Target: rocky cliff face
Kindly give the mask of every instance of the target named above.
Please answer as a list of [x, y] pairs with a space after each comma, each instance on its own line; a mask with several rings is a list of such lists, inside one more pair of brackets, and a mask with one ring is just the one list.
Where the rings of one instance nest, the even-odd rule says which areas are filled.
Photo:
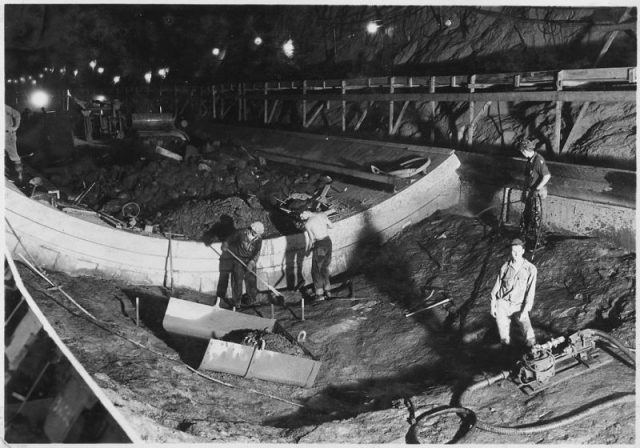
[[[316, 50], [303, 52], [306, 76], [353, 78], [367, 76], [402, 75], [461, 75], [602, 67], [636, 66], [636, 41], [635, 32], [615, 28], [616, 24], [628, 24], [636, 18], [636, 8], [597, 8], [423, 7], [352, 7], [316, 8], [315, 27], [309, 27], [305, 46]], [[565, 103], [562, 110], [562, 146], [575, 125], [571, 140], [560, 156], [552, 149], [555, 121], [555, 103], [476, 103], [475, 110], [480, 116], [476, 124], [472, 149], [465, 146], [465, 136], [468, 131], [468, 103], [438, 103], [434, 112], [429, 103], [410, 103], [398, 132], [400, 137], [419, 142], [475, 151], [516, 153], [512, 147], [516, 138], [526, 135], [538, 141], [538, 150], [551, 159], [630, 168], [635, 167], [635, 103], [591, 103], [578, 121], [580, 103]], [[388, 119], [387, 105], [378, 102], [363, 124], [362, 131], [385, 139]], [[340, 126], [340, 108], [332, 108], [311, 127], [318, 128]], [[380, 25], [376, 34], [370, 35], [362, 30], [370, 19]], [[351, 129], [359, 117], [352, 110]], [[363, 111], [366, 104], [350, 106]], [[615, 33], [608, 48], [604, 43]], [[311, 39], [317, 44], [311, 48]]]

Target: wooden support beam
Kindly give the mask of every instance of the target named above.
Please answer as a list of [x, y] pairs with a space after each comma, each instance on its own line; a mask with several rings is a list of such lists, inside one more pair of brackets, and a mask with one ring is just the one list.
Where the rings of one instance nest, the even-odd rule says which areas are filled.
[[[555, 106], [555, 117], [554, 138], [553, 149], [556, 154], [560, 154], [561, 148], [561, 139], [562, 117], [562, 111], [563, 101], [556, 101]], [[557, 73], [556, 86], [557, 90], [562, 90], [562, 84], [563, 72], [561, 71]]]
[[243, 110], [243, 121], [247, 121], [248, 116], [247, 107], [246, 88], [246, 84], [242, 82], [242, 86]]
[[243, 112], [242, 110], [243, 106], [242, 91], [242, 83], [238, 83], [237, 86], [237, 101], [238, 111], [237, 109], [238, 115], [238, 122], [242, 121]]
[[[216, 86], [212, 86], [212, 116], [213, 120], [217, 120], [216, 100], [216, 92], [217, 94]], [[178, 102], [177, 97], [177, 92], [176, 90], [175, 102], [176, 106], [175, 110], [177, 111], [177, 106]]]
[[373, 101], [369, 102], [367, 102], [367, 105], [358, 120], [354, 128], [357, 132], [361, 126], [363, 122], [368, 114], [369, 108], [373, 106]]
[[404, 114], [410, 102], [406, 100], [403, 104], [402, 108], [397, 119], [393, 125], [392, 129], [391, 130], [391, 135], [395, 135], [396, 134], [398, 130], [400, 125], [401, 125]]
[[322, 102], [321, 101], [312, 115], [308, 122], [304, 123], [303, 122], [303, 127], [306, 128], [310, 126], [317, 118], [324, 108], [326, 103]]
[[[431, 93], [424, 92], [394, 93], [348, 93], [343, 96], [339, 93], [332, 93], [307, 95], [306, 100], [323, 101], [349, 101], [353, 102], [374, 101], [390, 102], [388, 101], [453, 102], [482, 101], [531, 102], [565, 101], [570, 102], [596, 101], [603, 102], [635, 102], [636, 88], [618, 89], [612, 90], [582, 90], [558, 91], [554, 90], [526, 91], [473, 92], [475, 93], [463, 92]], [[300, 100], [302, 95], [293, 93], [274, 93], [269, 94], [268, 99], [277, 99]]]
[[277, 154], [271, 153], [260, 149], [258, 152], [264, 159], [295, 166], [300, 166], [343, 175], [372, 182], [395, 187], [398, 185], [398, 179], [392, 176], [376, 174], [369, 172], [347, 168], [343, 166], [334, 165], [313, 160], [299, 158], [287, 155]]
[[225, 116], [224, 109], [224, 85], [221, 85], [220, 90], [220, 119], [224, 119], [224, 114]]
[[303, 94], [302, 109], [303, 107], [302, 114], [302, 121], [303, 127], [306, 127], [307, 107], [307, 102], [306, 98], [307, 94], [307, 82], [305, 79], [303, 82]]
[[[341, 120], [341, 124], [342, 132], [346, 132], [346, 101], [342, 100]], [[341, 92], [343, 96], [346, 92], [346, 81], [342, 79]]]
[[[473, 142], [473, 135], [474, 127], [475, 119], [474, 121], [475, 105], [475, 101], [469, 101], [469, 112], [468, 116], [469, 120], [467, 131], [467, 147], [471, 149]], [[476, 74], [470, 76], [469, 82], [470, 86], [469, 90], [472, 94], [475, 90], [475, 86]]]
[[[434, 76], [430, 76], [429, 79], [429, 93], [435, 93], [436, 81], [436, 77]], [[430, 101], [431, 110], [432, 116], [433, 121], [435, 122], [436, 112], [436, 102], [434, 101]], [[435, 126], [432, 126], [430, 134], [430, 139], [431, 143], [435, 142]]]
[[280, 100], [275, 100], [272, 108], [268, 118], [267, 124], [270, 124], [273, 120], [276, 110], [276, 109], [280, 102]]
[[264, 84], [264, 96], [265, 98], [263, 103], [264, 109], [264, 116], [263, 118], [264, 124], [268, 124], [268, 98], [267, 100], [268, 92], [268, 84], [266, 81]]
[[389, 91], [390, 95], [389, 106], [389, 110], [388, 131], [389, 135], [393, 135], [394, 115], [394, 103], [393, 98], [395, 77], [389, 77]]

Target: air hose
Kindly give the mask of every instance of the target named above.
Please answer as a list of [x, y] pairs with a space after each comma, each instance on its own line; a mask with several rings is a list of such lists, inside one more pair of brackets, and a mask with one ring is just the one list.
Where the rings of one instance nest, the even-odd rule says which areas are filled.
[[[436, 417], [449, 414], [456, 414], [474, 418], [468, 431], [452, 443], [460, 442], [469, 435], [474, 428], [489, 432], [508, 435], [519, 434], [534, 434], [547, 431], [571, 424], [591, 415], [596, 414], [608, 408], [625, 403], [635, 403], [635, 393], [627, 393], [610, 398], [605, 401], [589, 407], [571, 415], [567, 415], [546, 423], [537, 423], [514, 427], [501, 426], [479, 421], [473, 411], [464, 405], [464, 396], [508, 378], [512, 372], [504, 371], [498, 374], [475, 383], [470, 386], [460, 395], [457, 406], [452, 406], [433, 412], [428, 412], [415, 419], [408, 434], [419, 443], [416, 435], [418, 424], [423, 424]], [[616, 338], [599, 330], [588, 329], [580, 331], [586, 336], [591, 336], [597, 341], [605, 342], [621, 351], [628, 359], [635, 371], [635, 358], [632, 351]]]
[[[477, 420], [475, 427], [481, 430], [501, 434], [533, 434], [542, 432], [561, 427], [575, 422], [588, 416], [592, 415], [610, 407], [624, 403], [635, 402], [635, 393], [626, 393], [626, 394], [612, 398], [574, 414], [565, 416], [548, 423], [527, 425], [518, 427], [506, 427], [491, 424]], [[598, 340], [605, 341], [614, 346], [628, 356], [635, 371], [635, 360], [632, 352], [617, 339], [599, 330], [588, 329], [580, 331], [586, 335], [592, 335]], [[463, 400], [465, 394], [476, 391], [496, 382], [507, 378], [506, 371], [488, 379], [475, 383], [465, 390], [460, 397], [459, 402], [460, 406], [464, 407]]]

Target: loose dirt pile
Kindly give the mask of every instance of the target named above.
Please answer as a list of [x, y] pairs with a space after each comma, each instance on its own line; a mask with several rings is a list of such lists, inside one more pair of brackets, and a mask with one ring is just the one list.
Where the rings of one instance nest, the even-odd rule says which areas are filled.
[[[51, 182], [47, 189], [59, 188], [63, 196], [71, 200], [81, 195], [80, 203], [128, 223], [133, 215], [138, 227], [153, 226], [159, 231], [183, 234], [187, 239], [213, 241], [223, 239], [218, 227], [242, 228], [257, 220], [264, 222], [267, 237], [300, 231], [295, 224], [295, 213], [308, 207], [326, 184], [328, 177], [304, 169], [268, 164], [245, 150], [230, 144], [221, 146], [210, 142], [201, 147], [187, 146], [184, 156], [189, 160], [182, 162], [123, 148], [114, 148], [88, 152], [76, 162], [64, 166], [44, 168], [42, 172]], [[348, 189], [344, 185], [341, 190], [333, 189], [331, 206], [335, 212], [345, 216], [366, 208], [372, 201], [364, 200], [376, 197], [375, 191], [363, 199], [361, 191], [356, 197], [340, 197], [334, 192]]]
[[[417, 415], [435, 407], [450, 404], [475, 376], [491, 375], [514, 366], [514, 359], [495, 349], [499, 337], [489, 310], [489, 293], [502, 262], [509, 256], [506, 246], [514, 233], [498, 230], [478, 220], [442, 214], [410, 228], [381, 247], [373, 247], [361, 254], [364, 261], [352, 278], [357, 300], [338, 300], [307, 304], [305, 321], [296, 320], [285, 308], [275, 307], [279, 324], [293, 335], [306, 330], [305, 347], [323, 362], [314, 386], [307, 389], [221, 373], [207, 372], [217, 383], [194, 373], [186, 367], [197, 364], [161, 326], [168, 298], [162, 288], [140, 288], [109, 281], [51, 273], [51, 278], [102, 322], [100, 327], [86, 319], [59, 293], [45, 290], [49, 285], [25, 268], [20, 268], [27, 287], [69, 348], [149, 442], [175, 441], [373, 443], [406, 442], [409, 413], [404, 397], [409, 398]], [[538, 268], [537, 296], [531, 316], [538, 343], [588, 327], [608, 332], [633, 349], [635, 342], [635, 255], [597, 239], [581, 239], [563, 235], [549, 235], [547, 245], [536, 254], [534, 263]], [[480, 420], [509, 427], [554, 420], [617, 394], [634, 391], [634, 371], [617, 359], [536, 395], [526, 397], [509, 380], [486, 388], [465, 399], [465, 405], [476, 412]], [[538, 434], [495, 434], [474, 429], [464, 443], [635, 443], [634, 405], [624, 404], [600, 412], [572, 424]], [[433, 422], [433, 427], [419, 429], [422, 442], [440, 443], [450, 438], [459, 418], [451, 415]], [[405, 318], [406, 313], [448, 297], [453, 300], [455, 307], [438, 307]], [[192, 291], [177, 291], [179, 298], [211, 304], [214, 298]], [[284, 292], [289, 307], [299, 313], [299, 292]], [[141, 296], [142, 325], [137, 328], [132, 300]], [[123, 336], [144, 345], [144, 349], [126, 340]]]

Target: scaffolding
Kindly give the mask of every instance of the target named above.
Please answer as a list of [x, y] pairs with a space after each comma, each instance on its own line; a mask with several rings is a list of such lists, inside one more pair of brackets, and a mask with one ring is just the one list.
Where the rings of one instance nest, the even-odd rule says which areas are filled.
[[[353, 131], [359, 131], [375, 102], [384, 102], [388, 104], [388, 135], [393, 136], [397, 134], [410, 102], [429, 102], [433, 116], [438, 102], [468, 102], [466, 137], [466, 145], [472, 147], [475, 125], [485, 109], [492, 102], [555, 102], [555, 130], [553, 142], [554, 153], [560, 154], [575, 136], [571, 132], [561, 147], [561, 113], [564, 102], [635, 102], [636, 82], [636, 67], [620, 67], [491, 74], [376, 77], [335, 80], [306, 80], [302, 81], [222, 84], [211, 87], [212, 115], [214, 120], [232, 120], [230, 112], [235, 109], [235, 119], [238, 123], [259, 120], [266, 126], [273, 125], [277, 108], [285, 101], [300, 102], [302, 107], [301, 126], [307, 129], [316, 121], [322, 112], [330, 109], [334, 103], [338, 104], [341, 117], [341, 131], [347, 132], [347, 114], [352, 103], [359, 103], [358, 117], [353, 124]], [[476, 103], [486, 103], [476, 112]]]

